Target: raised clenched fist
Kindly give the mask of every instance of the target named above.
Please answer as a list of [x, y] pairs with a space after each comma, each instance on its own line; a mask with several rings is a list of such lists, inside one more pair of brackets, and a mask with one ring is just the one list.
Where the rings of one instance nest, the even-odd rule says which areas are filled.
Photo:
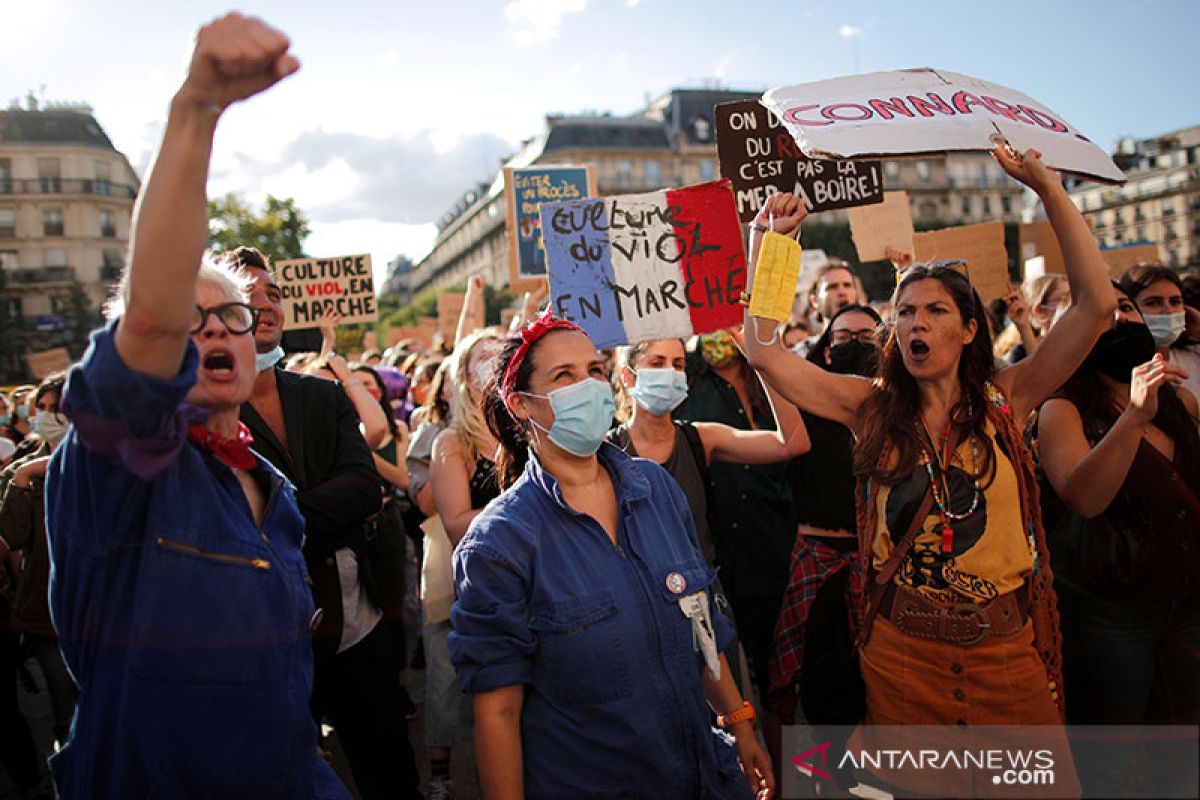
[[187, 77], [180, 91], [180, 97], [194, 103], [222, 110], [231, 103], [248, 98], [270, 87], [299, 68], [299, 61], [287, 52], [291, 43], [281, 32], [258, 19], [232, 12], [207, 24], [199, 30]]

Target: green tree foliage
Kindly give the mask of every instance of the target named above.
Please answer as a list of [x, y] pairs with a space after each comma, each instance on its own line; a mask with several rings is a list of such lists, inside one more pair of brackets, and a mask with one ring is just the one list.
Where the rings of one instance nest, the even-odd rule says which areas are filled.
[[[416, 326], [421, 316], [437, 316], [437, 295], [444, 291], [465, 292], [466, 281], [450, 287], [427, 289], [416, 295], [407, 306], [400, 307], [395, 297], [386, 295], [380, 298], [380, 313], [381, 325], [400, 326]], [[484, 293], [485, 313], [485, 325], [499, 325], [501, 310], [512, 306], [516, 297], [505, 287], [496, 287], [486, 284]]]
[[64, 344], [74, 360], [78, 360], [86, 349], [90, 332], [102, 324], [102, 319], [80, 281], [73, 281], [61, 311], [65, 321]]
[[307, 216], [298, 208], [292, 198], [281, 199], [268, 195], [261, 211], [256, 210], [237, 194], [230, 193], [218, 199], [208, 201], [209, 219], [208, 246], [216, 252], [228, 251], [242, 245], [255, 247], [275, 261], [303, 257], [305, 240], [311, 233]]

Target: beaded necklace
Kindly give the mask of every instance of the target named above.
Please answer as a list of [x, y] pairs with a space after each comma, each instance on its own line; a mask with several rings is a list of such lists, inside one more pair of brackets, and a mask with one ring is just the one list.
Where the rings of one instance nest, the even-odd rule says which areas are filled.
[[[919, 413], [918, 418], [929, 443], [935, 447], [933, 456], [922, 442], [921, 446], [922, 456], [921, 460], [927, 473], [934, 502], [938, 509], [941, 520], [940, 532], [941, 538], [941, 550], [943, 554], [951, 554], [953, 547], [953, 529], [950, 522], [966, 520], [977, 510], [982, 491], [979, 482], [979, 455], [977, 438], [972, 433], [968, 433], [971, 448], [973, 483], [973, 497], [969, 507], [964, 513], [956, 513], [950, 507], [950, 492], [948, 483], [949, 443], [952, 424], [952, 418], [948, 418], [945, 433], [942, 439], [942, 451], [939, 455], [923, 416]], [[937, 473], [935, 476], [934, 463], [936, 459]]]

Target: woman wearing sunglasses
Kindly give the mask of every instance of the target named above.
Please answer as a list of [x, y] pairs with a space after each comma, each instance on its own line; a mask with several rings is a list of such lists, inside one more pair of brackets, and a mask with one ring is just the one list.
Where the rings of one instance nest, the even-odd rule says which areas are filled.
[[[1007, 723], [1048, 724], [1061, 722], [1061, 655], [1047, 555], [1037, 507], [1033, 468], [1019, 431], [1025, 419], [1083, 360], [1112, 315], [1114, 303], [1105, 265], [1089, 229], [1053, 171], [1032, 150], [1022, 158], [1002, 145], [994, 153], [1007, 173], [1039, 194], [1062, 249], [1074, 302], [1029, 358], [998, 372], [993, 359], [984, 309], [959, 265], [917, 264], [901, 273], [894, 295], [895, 327], [882, 348], [878, 375], [873, 379], [830, 373], [748, 333], [745, 338], [750, 361], [787, 397], [803, 409], [846, 425], [856, 433], [854, 468], [863, 488], [857, 495], [857, 523], [865, 588], [858, 654], [865, 686], [865, 723], [970, 726]], [[795, 231], [805, 212], [796, 197], [777, 195], [761, 217], [773, 212], [777, 230]], [[880, 770], [878, 777], [906, 788], [932, 788], [920, 774]], [[854, 746], [874, 747], [872, 729], [864, 726], [856, 733]], [[971, 787], [936, 785], [934, 791], [954, 795], [974, 793]], [[757, 232], [751, 244], [751, 264], [761, 242]], [[747, 327], [763, 323], [747, 313]]]
[[201, 28], [187, 78], [172, 101], [164, 137], [136, 211], [130, 264], [106, 328], [95, 333], [81, 364], [70, 373], [62, 404], [73, 426], [51, 461], [46, 486], [47, 523], [54, 569], [50, 604], [66, 662], [80, 687], [78, 706], [69, 741], [50, 761], [60, 797], [312, 798], [349, 796], [317, 752], [317, 729], [308, 709], [313, 673], [310, 634], [315, 617], [301, 545], [305, 529], [290, 483], [248, 448], [252, 439], [237, 418], [255, 383], [255, 310], [247, 304], [247, 277], [202, 261], [206, 226], [205, 182], [215, 127], [223, 107], [266, 89], [298, 68], [285, 36], [256, 20], [231, 14]]

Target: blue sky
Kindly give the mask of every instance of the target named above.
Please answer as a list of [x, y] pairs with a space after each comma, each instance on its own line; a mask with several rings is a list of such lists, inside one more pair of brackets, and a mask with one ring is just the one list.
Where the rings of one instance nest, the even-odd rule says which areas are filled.
[[[540, 131], [545, 113], [599, 110], [627, 113], [672, 87], [709, 83], [754, 90], [853, 73], [931, 65], [1012, 86], [1048, 105], [1106, 148], [1119, 136], [1146, 137], [1200, 122], [1200, 89], [1194, 65], [1200, 6], [1198, 0], [1048, 0], [1007, 3], [826, 0], [747, 4], [706, 0], [517, 0], [441, 2], [289, 0], [245, 3], [240, 10], [260, 16], [288, 34], [304, 67], [283, 86], [227, 113], [218, 136], [210, 191], [295, 196], [314, 222], [308, 250], [318, 255], [371, 251], [379, 268], [399, 251], [419, 258], [432, 243], [433, 221], [473, 181], [487, 177], [520, 140]], [[60, 0], [0, 0], [6, 38], [0, 71], [0, 102], [43, 87], [46, 99], [88, 101], [115, 143], [139, 169], [148, 161], [198, 24], [227, 10], [221, 3], [126, 0], [118, 4]]]

